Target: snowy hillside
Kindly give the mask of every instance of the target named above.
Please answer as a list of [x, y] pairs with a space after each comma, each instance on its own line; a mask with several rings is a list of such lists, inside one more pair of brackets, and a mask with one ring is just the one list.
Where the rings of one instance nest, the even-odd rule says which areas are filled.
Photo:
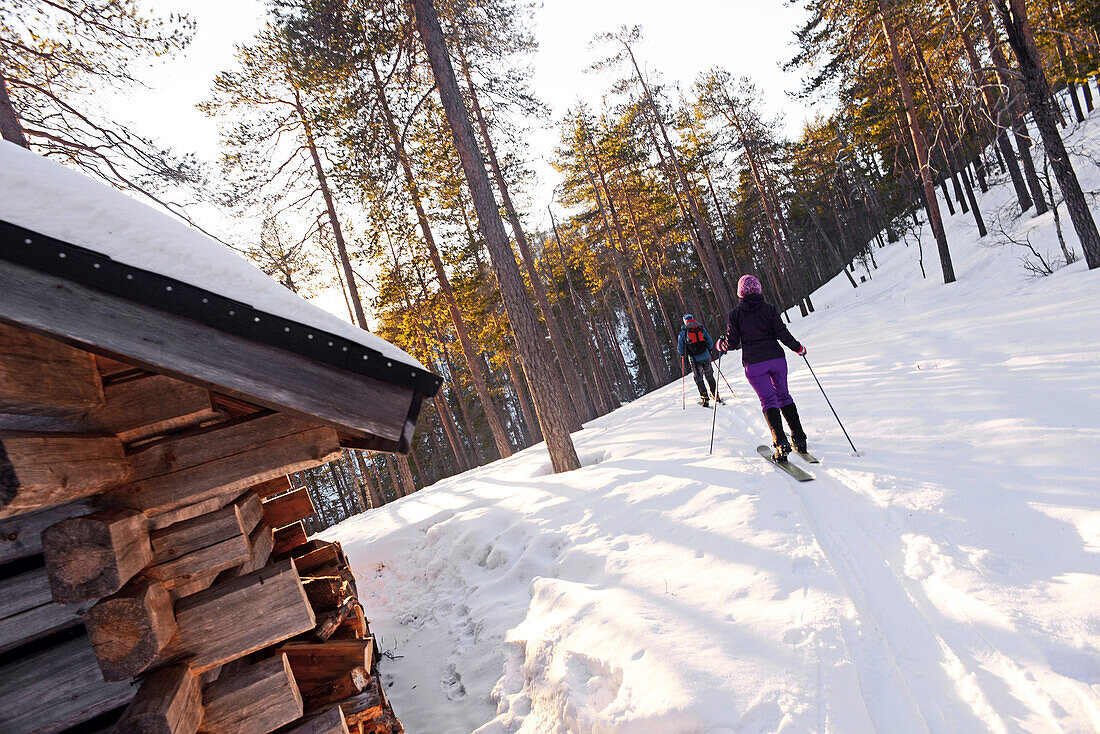
[[[819, 731], [860, 732], [1098, 731], [1100, 722], [1100, 276], [1079, 262], [1045, 278], [1030, 278], [1017, 261], [1021, 248], [978, 245], [968, 214], [947, 219], [959, 283], [943, 286], [931, 235], [923, 235], [928, 279], [921, 280], [913, 241], [878, 250], [873, 279], [854, 291], [842, 276], [815, 295], [816, 314], [791, 324], [863, 457], [854, 457], [801, 359], [791, 354], [792, 388], [820, 464], [816, 481], [798, 485], [756, 456], [767, 434], [758, 407], [732, 353], [721, 366], [737, 397], [718, 409], [715, 453], [707, 456], [711, 412], [691, 403], [684, 412], [678, 382], [587, 425], [575, 438], [585, 468], [554, 476], [541, 446], [436, 485], [328, 531], [349, 551], [372, 628], [393, 660], [386, 663], [393, 706], [410, 733], [630, 733]], [[1007, 233], [1058, 252], [1051, 215], [1014, 219], [1004, 214]], [[1078, 149], [1100, 150], [1100, 113], [1070, 139]], [[1011, 192], [1001, 185], [980, 200], [990, 223]], [[1100, 190], [1100, 168], [1078, 160], [1085, 190]], [[1081, 254], [1067, 220], [1066, 241]]]

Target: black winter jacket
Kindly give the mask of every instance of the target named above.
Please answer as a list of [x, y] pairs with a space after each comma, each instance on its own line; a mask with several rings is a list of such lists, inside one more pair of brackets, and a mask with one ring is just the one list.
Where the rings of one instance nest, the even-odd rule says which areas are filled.
[[728, 350], [742, 349], [742, 362], [745, 366], [773, 359], [785, 357], [778, 341], [781, 341], [793, 351], [798, 352], [802, 346], [790, 333], [782, 321], [779, 311], [759, 294], [747, 294], [736, 308], [729, 312], [725, 337]]

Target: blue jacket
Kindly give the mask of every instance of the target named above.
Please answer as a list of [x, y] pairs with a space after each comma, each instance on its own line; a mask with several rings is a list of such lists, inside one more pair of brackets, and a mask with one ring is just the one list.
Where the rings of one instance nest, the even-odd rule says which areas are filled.
[[708, 350], [698, 355], [692, 355], [688, 353], [687, 348], [688, 343], [687, 338], [687, 333], [688, 329], [686, 324], [682, 326], [678, 339], [677, 350], [678, 354], [691, 358], [693, 362], [702, 362], [711, 360], [711, 352], [715, 346], [715, 342], [705, 327], [700, 322], [700, 326], [707, 341]]

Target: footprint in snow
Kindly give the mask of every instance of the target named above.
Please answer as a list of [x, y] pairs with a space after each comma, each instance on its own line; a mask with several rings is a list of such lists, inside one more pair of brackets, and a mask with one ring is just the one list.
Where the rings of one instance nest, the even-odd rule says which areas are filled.
[[457, 700], [466, 696], [466, 690], [461, 681], [461, 677], [453, 664], [450, 664], [441, 679], [441, 686], [445, 694], [449, 700]]

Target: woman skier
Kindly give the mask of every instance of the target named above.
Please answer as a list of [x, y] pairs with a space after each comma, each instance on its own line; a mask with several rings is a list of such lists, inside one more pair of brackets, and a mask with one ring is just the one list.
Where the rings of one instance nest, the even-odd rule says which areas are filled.
[[795, 452], [803, 453], [807, 452], [806, 435], [801, 425], [797, 409], [787, 387], [787, 365], [779, 341], [799, 355], [806, 355], [806, 349], [790, 333], [782, 321], [778, 308], [764, 300], [760, 281], [752, 275], [743, 275], [738, 282], [737, 291], [740, 302], [728, 315], [726, 334], [717, 341], [716, 348], [722, 353], [741, 348], [746, 377], [757, 394], [772, 437], [774, 451], [773, 458], [778, 462], [785, 462], [792, 448], [784, 431], [783, 418], [788, 422]]

